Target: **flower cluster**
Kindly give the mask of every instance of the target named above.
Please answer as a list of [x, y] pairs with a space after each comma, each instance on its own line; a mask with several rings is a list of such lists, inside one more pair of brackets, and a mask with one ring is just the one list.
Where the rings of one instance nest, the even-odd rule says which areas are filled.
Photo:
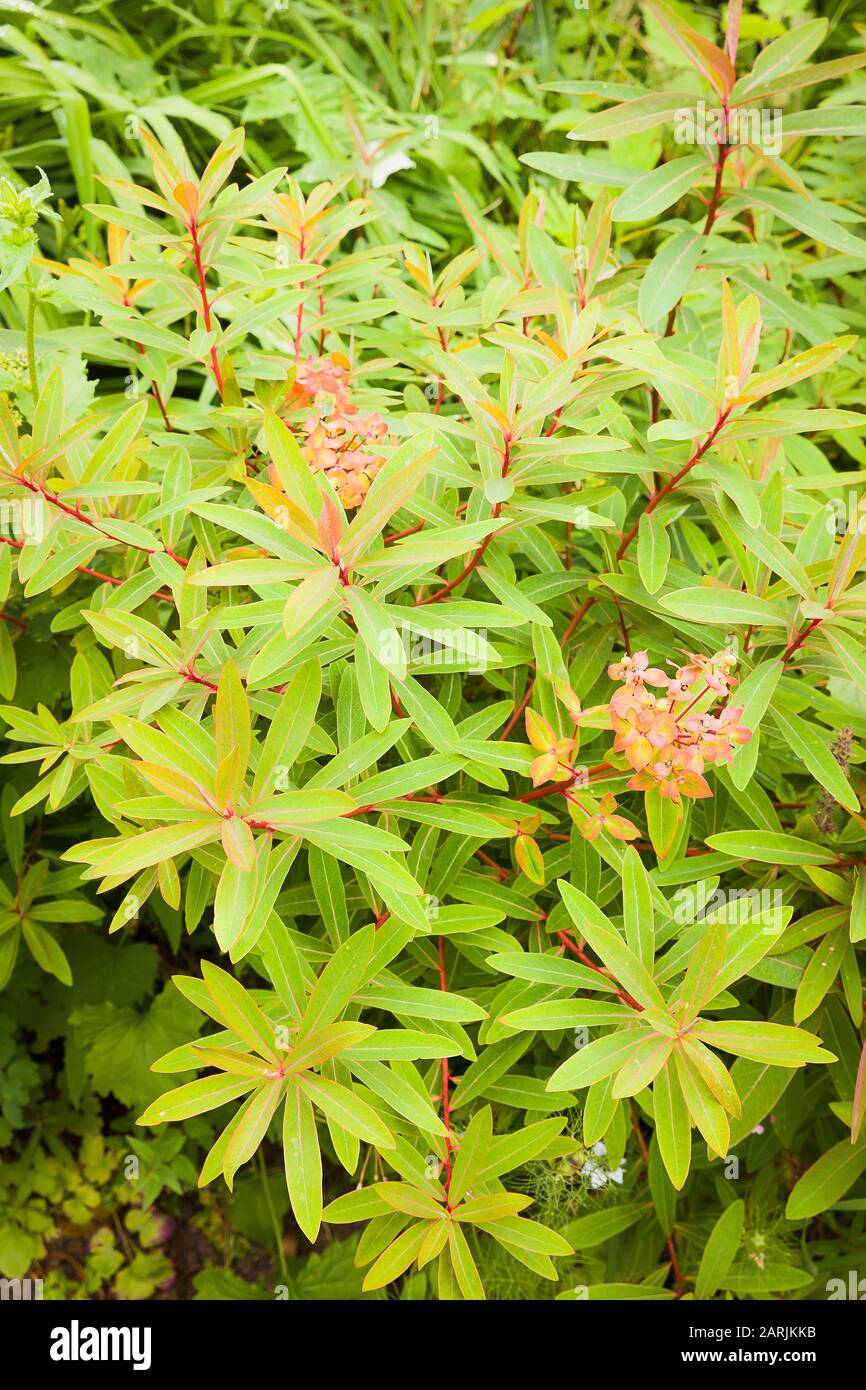
[[301, 410], [309, 412], [301, 424], [292, 427], [297, 433], [304, 457], [312, 470], [326, 474], [346, 510], [360, 505], [384, 461], [376, 445], [387, 436], [387, 425], [377, 413], [362, 414], [352, 399], [350, 388], [350, 364], [342, 354], [335, 353], [324, 357], [310, 356], [295, 368], [285, 406], [291, 414]]
[[627, 788], [646, 791], [657, 788], [661, 796], [679, 805], [681, 797], [700, 798], [712, 795], [703, 773], [707, 763], [731, 761], [737, 746], [748, 742], [752, 732], [739, 723], [743, 709], [717, 703], [727, 697], [734, 680], [732, 673], [737, 661], [726, 649], [711, 657], [689, 654], [686, 663], [678, 668], [672, 677], [649, 665], [646, 651], [623, 657], [608, 668], [609, 677], [622, 683], [607, 707], [615, 733], [614, 752], [621, 753], [635, 772]]
[[304, 423], [305, 440], [302, 445], [304, 455], [312, 470], [325, 473], [345, 508], [354, 508], [359, 506], [385, 459], [375, 449], [375, 444], [386, 436], [386, 423], [376, 414], [346, 416], [337, 412], [326, 416], [315, 412]]
[[317, 358], [311, 354], [304, 362], [299, 363], [295, 372], [290, 403], [294, 407], [312, 408], [324, 414], [336, 411], [343, 415], [355, 415], [358, 409], [351, 399], [349, 383], [350, 365], [344, 355], [335, 353], [325, 357]]

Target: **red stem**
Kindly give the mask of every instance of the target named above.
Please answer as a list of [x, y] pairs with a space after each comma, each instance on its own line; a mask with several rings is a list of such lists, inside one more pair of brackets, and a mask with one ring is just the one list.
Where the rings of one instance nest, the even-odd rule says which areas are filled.
[[[203, 262], [201, 245], [199, 240], [196, 219], [192, 217], [189, 224], [189, 230], [192, 242], [193, 257], [197, 275], [199, 291], [202, 305], [202, 315], [205, 329], [209, 334], [212, 328], [212, 320], [210, 303], [206, 283], [206, 272]], [[221, 400], [224, 394], [224, 387], [215, 344], [210, 351], [210, 356], [213, 373]]]
[[783, 665], [786, 665], [795, 652], [802, 646], [813, 631], [819, 626], [823, 619], [819, 617], [814, 619], [805, 626], [792, 640], [783, 653], [781, 658]]
[[[79, 506], [71, 507], [62, 500], [58, 494], [50, 492], [45, 486], [23, 475], [17, 475], [7, 478], [8, 482], [17, 484], [40, 496], [49, 504], [56, 507], [68, 516], [93, 529], [110, 541], [118, 543], [118, 539], [102, 527], [99, 523], [82, 512]], [[147, 554], [166, 553], [182, 567], [188, 566], [188, 560], [180, 556], [167, 547], [161, 551], [126, 540], [122, 544]]]
[[[650, 515], [664, 498], [669, 495], [700, 460], [712, 445], [731, 413], [734, 405], [729, 405], [719, 411], [715, 424], [681, 469], [657, 492], [652, 494], [641, 516]], [[624, 536], [616, 553], [616, 559], [620, 560], [633, 541], [639, 529], [640, 517]]]
[[[580, 774], [576, 773], [571, 778], [558, 782], [546, 784], [522, 795], [516, 799], [522, 802], [529, 802], [541, 799], [550, 795], [561, 794], [566, 795], [578, 780]], [[608, 763], [604, 762], [586, 771], [585, 776], [591, 778], [608, 771], [617, 772], [618, 770]]]
[[[76, 571], [85, 574], [116, 586], [120, 585], [126, 581], [82, 565], [75, 567]], [[0, 535], [0, 542], [7, 544], [17, 549], [23, 549], [25, 543]], [[154, 596], [174, 604], [173, 595], [158, 590]]]
[[[570, 950], [585, 966], [608, 979], [615, 982], [614, 977], [611, 972], [596, 964], [586, 953], [583, 947], [578, 945], [573, 939], [570, 932], [566, 930], [560, 930], [557, 934], [564, 947]], [[619, 999], [637, 1011], [643, 1011], [641, 1006], [629, 993], [617, 987], [614, 992]]]
[[[415, 600], [415, 606], [422, 606], [442, 600], [465, 580], [477, 567], [493, 538], [494, 533], [490, 532], [483, 540], [471, 558], [456, 577], [431, 594]], [[508, 434], [504, 439], [501, 473], [502, 479], [507, 476], [510, 463], [511, 438]], [[495, 519], [501, 515], [502, 503], [495, 503], [491, 515]]]

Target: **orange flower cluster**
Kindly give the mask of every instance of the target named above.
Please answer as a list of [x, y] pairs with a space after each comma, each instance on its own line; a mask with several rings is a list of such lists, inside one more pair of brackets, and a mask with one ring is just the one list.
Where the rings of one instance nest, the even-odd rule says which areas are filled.
[[311, 355], [303, 362], [298, 364], [295, 374], [290, 403], [294, 407], [314, 408], [322, 413], [338, 412], [343, 415], [355, 415], [358, 409], [351, 401], [349, 382], [350, 364], [340, 353], [324, 357], [318, 358]]
[[718, 707], [719, 697], [726, 698], [734, 681], [732, 674], [736, 659], [726, 650], [707, 658], [689, 653], [687, 662], [670, 677], [660, 670], [649, 666], [646, 651], [623, 657], [608, 668], [609, 677], [622, 683], [609, 702], [609, 715], [616, 734], [613, 751], [623, 754], [635, 773], [627, 788], [646, 791], [657, 787], [661, 796], [679, 805], [681, 797], [700, 798], [711, 796], [711, 790], [703, 774], [706, 763], [731, 761], [737, 746], [749, 741], [752, 732], [738, 723], [743, 711], [728, 704]]
[[297, 366], [286, 403], [289, 411], [306, 410], [310, 412], [300, 427], [302, 451], [311, 469], [326, 474], [345, 509], [359, 507], [384, 461], [375, 444], [387, 435], [387, 426], [378, 414], [362, 414], [352, 400], [350, 388], [350, 363], [341, 353], [322, 357], [311, 356]]
[[375, 444], [387, 434], [386, 423], [377, 414], [344, 416], [338, 412], [325, 416], [314, 412], [304, 423], [305, 439], [302, 445], [302, 451], [311, 468], [325, 473], [345, 508], [355, 508], [359, 506], [384, 461], [383, 457], [375, 451]]

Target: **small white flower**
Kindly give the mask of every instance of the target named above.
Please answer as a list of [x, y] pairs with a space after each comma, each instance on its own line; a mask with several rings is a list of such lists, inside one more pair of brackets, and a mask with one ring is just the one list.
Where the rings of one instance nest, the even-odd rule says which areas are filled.
[[[625, 1159], [623, 1159], [618, 1167], [612, 1171], [608, 1169], [593, 1159], [589, 1158], [583, 1164], [582, 1172], [589, 1178], [590, 1185], [593, 1189], [597, 1190], [603, 1187], [611, 1180], [621, 1186], [624, 1178]], [[603, 1141], [598, 1141], [593, 1147], [593, 1153], [600, 1158], [607, 1154], [606, 1146]]]

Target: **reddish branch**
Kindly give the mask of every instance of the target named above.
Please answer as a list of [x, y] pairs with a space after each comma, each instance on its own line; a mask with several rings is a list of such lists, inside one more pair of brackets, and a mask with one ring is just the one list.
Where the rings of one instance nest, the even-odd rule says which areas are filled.
[[[722, 143], [718, 146], [715, 170], [715, 182], [708, 206], [702, 235], [706, 236], [711, 231], [717, 216], [722, 195], [722, 183], [725, 163], [731, 148], [728, 143]], [[725, 133], [727, 133], [728, 111], [727, 105], [723, 105]]]
[[[651, 495], [642, 515], [647, 516], [652, 514], [662, 500], [672, 493], [686, 475], [696, 466], [713, 443], [729, 417], [734, 406], [728, 405], [718, 413], [717, 418], [712, 428], [681, 469], [669, 479], [661, 489]], [[640, 517], [623, 537], [615, 557], [620, 560], [638, 533]]]
[[[205, 329], [209, 334], [212, 330], [212, 316], [206, 281], [206, 269], [203, 262], [201, 244], [199, 240], [196, 217], [191, 215], [188, 227], [192, 243], [192, 249], [202, 307], [202, 316]], [[216, 346], [212, 345], [210, 351], [211, 367], [221, 400], [224, 394], [224, 386]]]
[[572, 616], [563, 634], [562, 641], [562, 646], [568, 641], [584, 616], [596, 601], [594, 596], [587, 599], [575, 612]]
[[[564, 948], [570, 950], [585, 966], [615, 983], [615, 978], [612, 973], [592, 961], [586, 953], [584, 947], [575, 942], [569, 930], [560, 930], [557, 934]], [[614, 993], [620, 1000], [636, 1011], [642, 1012], [642, 1006], [628, 993], [616, 986]]]
[[[492, 531], [483, 540], [471, 558], [456, 577], [431, 594], [415, 600], [415, 606], [422, 606], [439, 601], [446, 597], [457, 587], [476, 569], [493, 538]], [[506, 478], [510, 467], [512, 438], [509, 432], [503, 438], [503, 451], [500, 477]], [[499, 519], [503, 505], [498, 501], [494, 506], [491, 514], [493, 519]]]
[[607, 772], [618, 772], [610, 763], [604, 762], [590, 769], [575, 771], [570, 778], [557, 782], [548, 783], [518, 797], [521, 802], [530, 802], [557, 794], [567, 795], [570, 789], [581, 779], [589, 779]]
[[[294, 353], [296, 365], [300, 360], [303, 329], [304, 305], [304, 282], [301, 281], [299, 287], [301, 294], [301, 300], [298, 306], [296, 321], [296, 326], [294, 348]], [[306, 247], [305, 227], [301, 226], [298, 245], [298, 259], [304, 262]]]
[[383, 543], [386, 545], [408, 537], [418, 532], [424, 528], [425, 524], [423, 521], [401, 531], [391, 533], [384, 538]]
[[489, 855], [481, 849], [477, 849], [474, 853], [477, 858], [495, 871], [500, 882], [505, 882], [510, 876], [510, 871], [503, 866], [499, 864]]
[[[151, 393], [162, 415], [167, 431], [173, 432], [173, 427], [168, 416], [166, 407], [157, 384], [154, 380], [151, 384]], [[132, 308], [130, 300], [126, 291], [123, 295], [123, 303], [125, 307]], [[140, 343], [134, 344], [141, 355], [145, 355], [145, 347]]]
[[[82, 512], [79, 505], [71, 506], [64, 502], [59, 495], [48, 490], [45, 486], [26, 476], [17, 474], [6, 478], [7, 483], [15, 483], [24, 487], [75, 520], [96, 531], [105, 538], [115, 543], [119, 543], [119, 538], [113, 535], [95, 520]], [[122, 543], [130, 548], [150, 555], [160, 553], [164, 553], [183, 567], [188, 566], [188, 560], [166, 547], [162, 550], [141, 545], [124, 538]]]
[[[707, 236], [712, 229], [718, 213], [723, 191], [722, 187], [724, 167], [732, 145], [722, 143], [718, 146], [715, 164], [715, 176], [714, 187], [707, 206], [707, 212], [702, 235]], [[663, 336], [667, 338], [674, 332], [679, 301], [671, 307], [668, 315]], [[651, 422], [655, 423], [658, 415], [659, 393], [654, 387], [651, 397]], [[727, 105], [723, 105], [725, 133], [727, 133], [728, 111]]]
[[534, 681], [529, 681], [526, 690], [500, 735], [500, 741], [506, 740], [518, 723], [526, 708], [531, 700], [534, 686]]
[[[415, 606], [422, 606], [442, 600], [456, 588], [477, 568], [493, 538], [495, 532], [491, 532], [481, 543], [471, 558], [457, 576], [432, 594], [416, 600]], [[500, 475], [503, 479], [508, 476], [511, 460], [512, 437], [509, 432], [503, 438], [503, 450]], [[550, 437], [555, 433], [559, 425], [563, 407], [560, 406], [553, 415], [550, 426], [545, 432], [545, 437]], [[498, 519], [502, 510], [502, 503], [497, 502], [494, 506], [491, 514], [493, 519]], [[447, 350], [441, 328], [439, 334], [443, 351]], [[436, 408], [437, 412], [441, 402], [441, 394]], [[571, 634], [568, 630], [566, 637]], [[392, 540], [397, 537], [387, 538]]]
[[[117, 586], [123, 584], [125, 580], [104, 573], [82, 565], [75, 566], [76, 571]], [[0, 535], [0, 542], [7, 544], [19, 550], [24, 548], [25, 542], [16, 540]], [[173, 595], [158, 590], [154, 596], [174, 604]]]
[[218, 692], [218, 685], [209, 679], [198, 674], [190, 667], [181, 667], [178, 673], [188, 681], [194, 683], [204, 686], [214, 693]]
[[795, 654], [806, 641], [813, 631], [819, 626], [823, 619], [819, 617], [814, 619], [804, 626], [796, 636], [791, 641], [783, 653], [781, 658], [783, 666], [787, 664], [792, 656]]

